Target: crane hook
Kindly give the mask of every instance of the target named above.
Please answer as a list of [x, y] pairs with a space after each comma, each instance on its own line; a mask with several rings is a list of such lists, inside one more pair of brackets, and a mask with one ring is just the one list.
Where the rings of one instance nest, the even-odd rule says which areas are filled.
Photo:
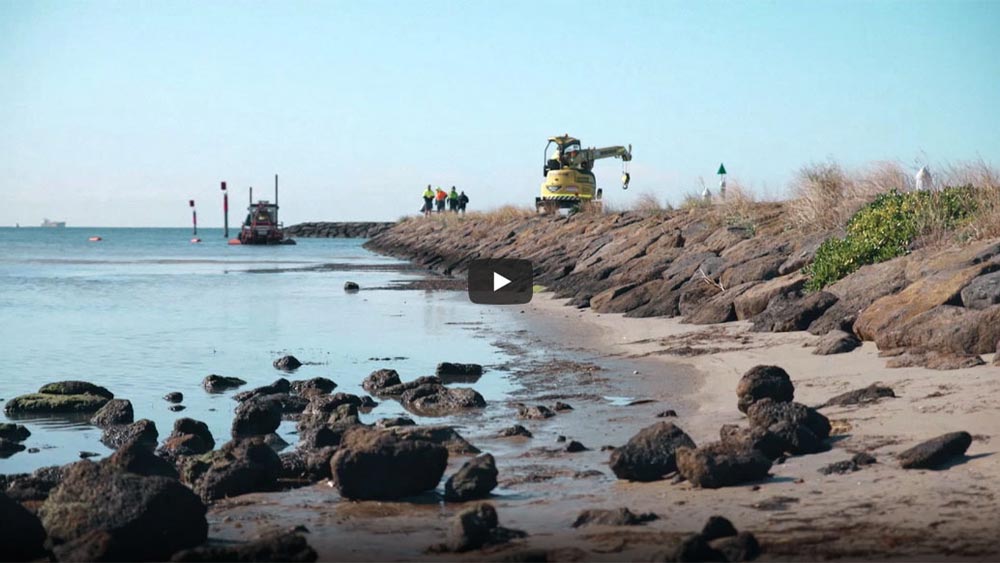
[[629, 186], [630, 180], [630, 175], [628, 172], [624, 172], [622, 176], [622, 178], [623, 190], [627, 190]]

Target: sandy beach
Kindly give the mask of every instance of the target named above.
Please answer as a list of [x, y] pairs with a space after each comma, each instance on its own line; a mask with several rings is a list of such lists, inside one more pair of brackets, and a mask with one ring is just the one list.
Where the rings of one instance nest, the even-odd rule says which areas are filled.
[[[503, 526], [527, 531], [529, 537], [473, 554], [449, 555], [427, 551], [445, 538], [451, 520], [467, 503], [443, 503], [433, 494], [418, 502], [353, 502], [340, 499], [328, 482], [288, 492], [247, 495], [217, 503], [209, 510], [210, 536], [234, 540], [249, 539], [266, 530], [303, 524], [321, 560], [386, 560], [424, 558], [522, 559], [544, 555], [551, 560], [663, 560], [683, 535], [698, 531], [709, 516], [720, 513], [759, 538], [765, 560], [839, 559], [948, 560], [991, 560], [1000, 554], [994, 540], [1000, 530], [996, 476], [1000, 462], [990, 441], [1000, 430], [998, 407], [990, 398], [1000, 384], [995, 366], [943, 372], [917, 368], [887, 369], [872, 344], [836, 357], [812, 355], [809, 347], [817, 338], [806, 333], [750, 333], [745, 322], [706, 327], [681, 324], [677, 319], [631, 319], [579, 310], [543, 295], [522, 309], [530, 329], [513, 335], [484, 335], [524, 349], [526, 368], [518, 377], [524, 388], [515, 399], [530, 404], [570, 403], [574, 409], [542, 421], [517, 421], [513, 405], [492, 405], [478, 418], [456, 429], [470, 442], [497, 458], [500, 485], [491, 498]], [[600, 446], [619, 446], [640, 429], [659, 420], [655, 415], [671, 408], [679, 415], [673, 420], [699, 444], [717, 439], [720, 425], [745, 422], [736, 405], [735, 387], [742, 373], [759, 363], [783, 366], [794, 380], [796, 400], [815, 406], [840, 393], [878, 382], [891, 387], [898, 397], [863, 406], [822, 408], [833, 424], [832, 450], [819, 454], [793, 457], [773, 466], [768, 480], [710, 491], [672, 480], [641, 483], [617, 480], [607, 467], [609, 453]], [[925, 439], [957, 430], [968, 430], [975, 438], [964, 459], [939, 471], [901, 470], [893, 455]], [[641, 526], [572, 528], [576, 515], [586, 508], [621, 508], [658, 514], [659, 519]], [[817, 471], [823, 466], [850, 458], [856, 451], [873, 454], [878, 462], [853, 473], [826, 476]], [[497, 438], [498, 428], [521, 422], [534, 434], [534, 438]], [[568, 454], [558, 436], [582, 442], [590, 450]], [[715, 350], [710, 353], [680, 356], [668, 352], [683, 347]], [[449, 475], [469, 457], [451, 456]]]

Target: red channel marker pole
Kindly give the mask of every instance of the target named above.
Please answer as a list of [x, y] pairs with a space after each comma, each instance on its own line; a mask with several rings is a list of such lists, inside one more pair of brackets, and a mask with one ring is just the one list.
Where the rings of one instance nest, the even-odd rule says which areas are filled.
[[221, 189], [223, 193], [224, 226], [224, 237], [228, 240], [229, 235], [228, 226], [228, 195], [226, 183], [224, 180], [221, 184]]
[[195, 200], [189, 200], [189, 206], [191, 207], [192, 211], [193, 231], [193, 235], [197, 235], [197, 216], [195, 206]]

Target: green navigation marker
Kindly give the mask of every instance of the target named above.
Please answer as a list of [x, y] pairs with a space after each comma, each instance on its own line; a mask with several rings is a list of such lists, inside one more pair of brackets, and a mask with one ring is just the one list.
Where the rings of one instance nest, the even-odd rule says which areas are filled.
[[727, 172], [725, 168], [723, 163], [720, 163], [719, 170], [718, 168], [717, 174], [719, 175], [723, 175], [727, 174]]

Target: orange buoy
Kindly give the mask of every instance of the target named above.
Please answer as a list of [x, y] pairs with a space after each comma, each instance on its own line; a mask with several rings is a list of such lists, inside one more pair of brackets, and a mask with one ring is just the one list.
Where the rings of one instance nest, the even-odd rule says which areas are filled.
[[92, 236], [87, 240], [90, 242], [97, 242], [102, 241], [102, 238], [99, 236]]
[[202, 239], [198, 238], [193, 238], [189, 241], [192, 243], [198, 243], [202, 242]]
[[228, 240], [228, 244], [231, 245], [240, 245], [242, 244], [240, 240], [238, 238], [235, 238]]

